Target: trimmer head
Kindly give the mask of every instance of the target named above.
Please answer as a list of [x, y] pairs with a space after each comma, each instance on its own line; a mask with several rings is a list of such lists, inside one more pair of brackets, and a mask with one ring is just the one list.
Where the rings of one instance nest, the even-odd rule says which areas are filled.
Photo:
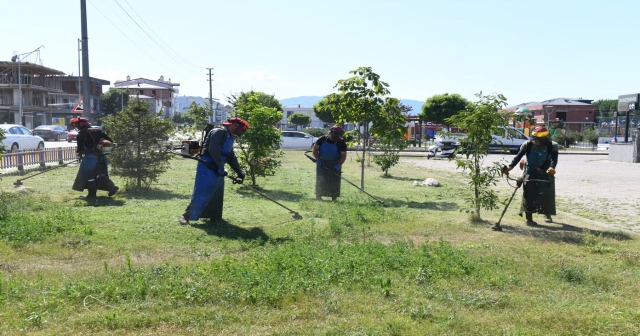
[[20, 186], [24, 185], [22, 184], [24, 183], [20, 180], [15, 180], [17, 181], [13, 182], [13, 185], [17, 187]]
[[295, 213], [292, 213], [292, 218], [295, 220], [303, 219], [303, 217], [299, 214], [297, 212], [293, 212]]

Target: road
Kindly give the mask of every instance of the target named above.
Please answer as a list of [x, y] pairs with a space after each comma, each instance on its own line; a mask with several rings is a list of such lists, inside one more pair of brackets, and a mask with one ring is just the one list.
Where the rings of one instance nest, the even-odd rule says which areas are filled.
[[74, 147], [76, 146], [76, 142], [75, 141], [70, 143], [65, 140], [61, 141], [45, 141], [45, 148], [49, 148], [68, 147]]
[[[592, 220], [598, 225], [615, 229], [619, 229], [636, 232], [640, 232], [640, 198], [636, 197], [640, 194], [640, 164], [609, 161], [607, 155], [573, 155], [560, 153], [558, 161], [556, 179], [556, 195], [558, 200], [559, 214], [568, 213]], [[451, 171], [457, 171], [455, 162], [446, 160], [436, 160], [418, 159], [412, 158], [411, 162], [418, 166], [426, 168], [425, 178], [429, 178], [428, 171], [432, 169]], [[484, 161], [485, 166], [497, 161], [504, 163], [509, 163], [515, 155], [491, 154]], [[520, 174], [520, 170], [516, 167], [513, 171], [514, 175]], [[498, 187], [505, 187], [506, 184], [501, 182]]]

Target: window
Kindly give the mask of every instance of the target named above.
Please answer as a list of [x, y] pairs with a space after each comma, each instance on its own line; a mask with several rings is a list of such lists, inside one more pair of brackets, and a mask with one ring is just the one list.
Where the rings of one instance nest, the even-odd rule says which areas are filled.
[[286, 114], [287, 119], [295, 112], [293, 111], [287, 111], [287, 116]]
[[69, 99], [68, 98], [64, 98], [63, 101], [64, 104], [68, 104], [69, 103]]
[[559, 120], [566, 121], [567, 116], [567, 112], [565, 111], [556, 111], [556, 119]]
[[156, 90], [152, 90], [151, 92], [153, 97], [154, 96], [156, 95]]

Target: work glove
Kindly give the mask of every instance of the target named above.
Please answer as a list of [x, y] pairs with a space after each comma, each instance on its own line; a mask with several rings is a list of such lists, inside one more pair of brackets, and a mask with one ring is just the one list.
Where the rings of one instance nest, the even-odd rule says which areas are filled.
[[228, 176], [227, 175], [228, 173], [223, 169], [225, 168], [220, 168], [217, 170], [217, 174], [222, 177]]
[[334, 171], [335, 171], [339, 173], [341, 172], [341, 166], [338, 165], [334, 167]]
[[554, 176], [556, 172], [554, 168], [550, 168], [547, 170], [547, 174], [551, 176]]
[[316, 160], [316, 164], [318, 167], [322, 167], [322, 163], [323, 164], [321, 160], [319, 159]]
[[508, 175], [510, 170], [513, 169], [507, 166], [505, 164], [502, 168], [502, 173]]
[[526, 163], [526, 161], [527, 160], [523, 159], [519, 162], [519, 168], [522, 170], [524, 170], [524, 167]]
[[240, 172], [239, 174], [238, 172], [238, 178], [236, 179], [236, 183], [241, 184], [242, 184], [246, 176], [244, 173]]

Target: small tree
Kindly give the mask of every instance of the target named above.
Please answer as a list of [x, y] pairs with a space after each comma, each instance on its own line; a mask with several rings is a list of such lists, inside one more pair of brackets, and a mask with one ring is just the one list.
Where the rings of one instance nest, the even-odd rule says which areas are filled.
[[244, 135], [238, 139], [240, 153], [239, 158], [242, 165], [251, 179], [252, 184], [256, 186], [256, 177], [261, 176], [263, 177], [269, 174], [273, 174], [280, 164], [275, 158], [278, 153], [274, 150], [281, 141], [281, 132], [273, 125], [282, 118], [282, 113], [274, 108], [264, 106], [260, 104], [257, 97], [253, 96], [248, 96], [248, 103], [240, 106], [236, 111], [236, 116], [245, 120], [249, 123], [250, 127]]
[[101, 118], [104, 118], [110, 115], [113, 115], [122, 110], [126, 107], [128, 103], [130, 98], [129, 91], [125, 89], [110, 88], [107, 92], [103, 93], [100, 98]]
[[236, 110], [243, 108], [245, 106], [249, 105], [249, 97], [253, 97], [257, 98], [259, 105], [266, 107], [273, 108], [280, 112], [284, 112], [282, 105], [273, 95], [269, 95], [265, 93], [251, 90], [250, 92], [233, 93], [228, 97], [226, 97], [228, 102], [232, 105], [233, 109]]
[[[394, 113], [389, 113], [389, 109], [398, 100], [394, 98], [382, 98], [389, 95], [388, 84], [380, 80], [380, 76], [373, 72], [371, 67], [361, 67], [355, 70], [349, 72], [355, 76], [345, 79], [339, 80], [335, 87], [342, 93], [339, 95], [335, 95], [330, 99], [330, 103], [339, 105], [333, 109], [332, 114], [338, 123], [350, 122], [362, 125], [361, 139], [362, 149], [361, 174], [361, 189], [364, 189], [364, 185], [365, 153], [369, 145], [370, 133], [369, 129], [371, 124], [372, 128], [380, 127], [384, 128], [389, 122], [389, 118], [395, 118]], [[333, 102], [331, 99], [339, 99], [339, 102]]]
[[374, 163], [378, 165], [384, 173], [384, 176], [389, 176], [388, 172], [390, 168], [396, 165], [399, 161], [399, 152], [408, 147], [409, 141], [405, 138], [406, 130], [405, 125], [408, 121], [407, 112], [411, 110], [411, 107], [401, 104], [399, 100], [395, 98], [386, 99], [385, 106], [385, 110], [388, 110], [388, 119], [379, 121], [371, 130], [374, 135], [380, 139], [375, 147], [383, 153], [373, 157]]
[[466, 131], [466, 136], [460, 139], [461, 146], [464, 150], [465, 159], [456, 159], [457, 167], [469, 171], [470, 185], [473, 191], [473, 195], [469, 200], [475, 220], [481, 220], [480, 209], [491, 210], [498, 208], [498, 197], [490, 187], [496, 183], [500, 170], [500, 162], [494, 162], [493, 166], [482, 168], [482, 162], [489, 153], [489, 147], [493, 139], [491, 134], [498, 134], [500, 126], [507, 126], [508, 122], [505, 114], [498, 111], [506, 106], [506, 99], [502, 94], [484, 96], [480, 93], [475, 95], [480, 99], [468, 105], [466, 109], [445, 120], [446, 124], [454, 125]]
[[288, 121], [294, 125], [305, 126], [309, 125], [311, 122], [311, 117], [306, 114], [302, 113], [294, 113], [289, 116]]
[[315, 104], [313, 106], [313, 110], [316, 117], [325, 123], [332, 124], [336, 122], [334, 115], [338, 115], [342, 113], [339, 110], [343, 108], [341, 103], [342, 99], [341, 94], [333, 93], [327, 96], [326, 96]]
[[210, 111], [207, 107], [199, 105], [194, 102], [192, 102], [184, 115], [193, 121], [193, 125], [196, 130], [202, 130], [208, 122], [208, 119], [211, 115]]
[[104, 119], [104, 124], [110, 137], [120, 146], [111, 153], [109, 158], [113, 165], [114, 171], [125, 179], [126, 188], [141, 188], [157, 181], [157, 177], [165, 171], [173, 154], [162, 150], [162, 142], [169, 138], [174, 129], [171, 120], [159, 118], [149, 112], [149, 104], [139, 99], [135, 99], [116, 116], [111, 115]]
[[[0, 154], [5, 152], [6, 149], [3, 143], [1, 141], [0, 143]], [[0, 129], [0, 139], [3, 139], [4, 137], [4, 130], [2, 129]]]
[[589, 127], [585, 127], [583, 134], [584, 134], [584, 140], [585, 140], [589, 143], [594, 146], [597, 146], [599, 137], [594, 127], [592, 126], [587, 126]]

